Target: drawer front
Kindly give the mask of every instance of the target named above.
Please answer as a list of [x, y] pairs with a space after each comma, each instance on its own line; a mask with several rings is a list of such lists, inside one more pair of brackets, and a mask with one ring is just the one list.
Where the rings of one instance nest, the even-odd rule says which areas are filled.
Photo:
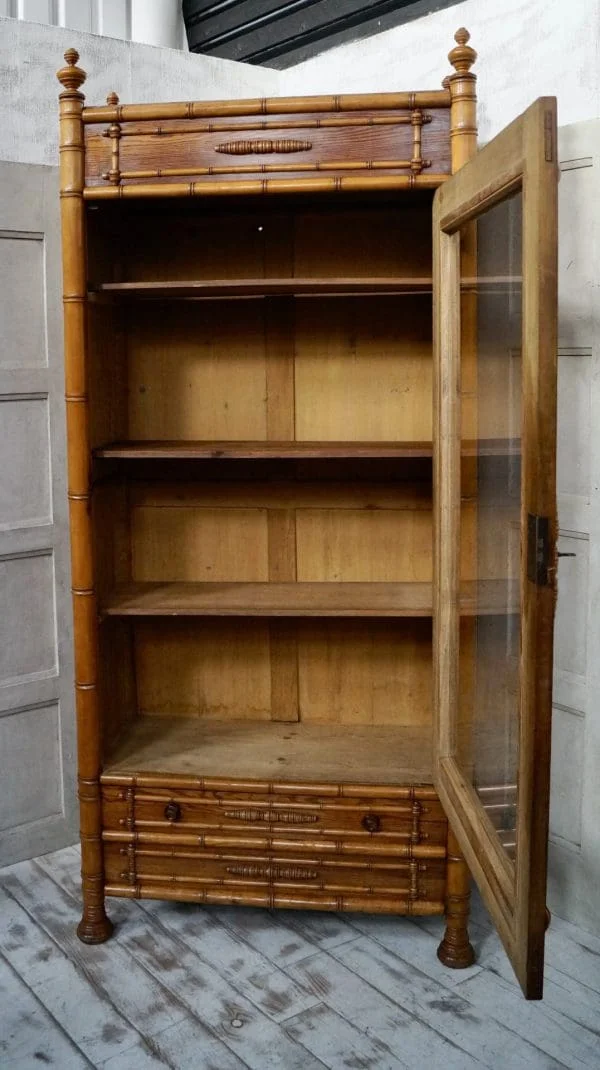
[[164, 833], [177, 838], [183, 835], [213, 836], [221, 834], [244, 839], [271, 835], [281, 838], [291, 838], [299, 843], [317, 841], [323, 838], [341, 838], [353, 842], [376, 841], [383, 846], [386, 841], [415, 846], [421, 844], [438, 845], [446, 843], [447, 824], [438, 800], [345, 799], [323, 799], [307, 796], [256, 795], [236, 792], [203, 792], [170, 787], [145, 789], [105, 786], [103, 790], [104, 827], [117, 831]]
[[319, 176], [408, 175], [446, 174], [450, 172], [449, 108], [415, 108], [362, 110], [347, 115], [304, 112], [296, 116], [273, 114], [267, 119], [243, 115], [228, 123], [179, 119], [123, 123], [119, 136], [113, 141], [107, 128], [98, 126], [86, 127], [86, 186], [134, 185], [151, 182], [195, 184], [271, 178], [312, 178]]
[[116, 843], [105, 843], [105, 881], [111, 890], [128, 887], [137, 891], [155, 886], [174, 885], [181, 892], [212, 888], [229, 889], [233, 895], [244, 889], [338, 895], [389, 896], [399, 900], [415, 900], [443, 901], [445, 893], [445, 864], [444, 860], [424, 861], [415, 859], [404, 861], [392, 858], [341, 859], [334, 856], [310, 856], [278, 852], [264, 852], [230, 849], [223, 850]]

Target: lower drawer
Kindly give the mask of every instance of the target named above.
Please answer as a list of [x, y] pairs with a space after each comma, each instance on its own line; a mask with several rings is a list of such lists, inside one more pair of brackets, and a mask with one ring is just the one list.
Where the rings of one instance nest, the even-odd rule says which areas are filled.
[[279, 893], [313, 893], [336, 896], [390, 897], [395, 900], [443, 902], [445, 894], [445, 861], [387, 858], [342, 859], [338, 857], [316, 856], [229, 849], [216, 851], [203, 849], [108, 842], [105, 846], [105, 880], [109, 894], [136, 894], [145, 889], [169, 886], [178, 891], [177, 898], [185, 898], [185, 893], [219, 889], [237, 897], [245, 891]]

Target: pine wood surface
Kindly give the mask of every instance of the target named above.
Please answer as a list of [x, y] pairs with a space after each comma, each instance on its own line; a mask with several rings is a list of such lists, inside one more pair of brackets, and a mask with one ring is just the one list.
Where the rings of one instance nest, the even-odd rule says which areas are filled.
[[[252, 721], [280, 720], [324, 724], [367, 725], [419, 725], [427, 722], [431, 714], [431, 621], [425, 618], [395, 618], [275, 618], [132, 617], [106, 619], [103, 629], [126, 623], [132, 627], [137, 700], [125, 705], [121, 696], [114, 695], [125, 718], [135, 708], [144, 713], [222, 720], [227, 716]], [[293, 685], [285, 689], [273, 674], [274, 670], [292, 675]], [[286, 645], [284, 661], [281, 648]]]
[[395, 175], [359, 176], [351, 174], [333, 177], [311, 177], [244, 179], [236, 176], [234, 181], [205, 179], [201, 182], [168, 181], [146, 182], [138, 179], [118, 186], [86, 186], [83, 193], [84, 202], [131, 201], [160, 198], [186, 199], [192, 197], [211, 197], [273, 195], [284, 197], [300, 193], [325, 194], [388, 193], [418, 190], [435, 190], [446, 181], [448, 174], [426, 172], [415, 176], [402, 174]]
[[95, 249], [90, 267], [90, 289], [95, 290], [104, 282], [136, 282], [238, 280], [283, 279], [288, 285], [293, 279], [316, 280], [351, 278], [355, 283], [373, 278], [383, 283], [387, 277], [407, 280], [431, 277], [431, 193], [415, 192], [410, 198], [350, 196], [339, 201], [333, 211], [331, 198], [312, 196], [254, 200], [242, 197], [222, 203], [203, 204], [201, 199], [181, 204], [158, 198], [152, 207], [152, 227], [147, 226], [147, 207], [143, 204], [105, 205], [88, 212], [87, 228]]
[[199, 184], [217, 178], [223, 181], [239, 181], [240, 176], [291, 175], [297, 179], [323, 173], [341, 177], [368, 172], [382, 172], [387, 176], [401, 175], [414, 180], [424, 174], [444, 175], [451, 168], [448, 138], [449, 119], [448, 108], [424, 110], [415, 105], [404, 111], [370, 109], [365, 96], [365, 103], [351, 119], [329, 115], [327, 124], [322, 126], [320, 112], [302, 111], [298, 119], [273, 116], [257, 133], [255, 122], [243, 116], [226, 131], [212, 128], [212, 123], [164, 122], [157, 136], [157, 125], [131, 127], [118, 121], [99, 132], [88, 126], [86, 133], [86, 185], [88, 189], [109, 184], [122, 190], [149, 179], [175, 181], [191, 177]]
[[431, 278], [384, 278], [334, 278], [276, 278], [170, 281], [151, 281], [102, 283], [95, 292], [119, 297], [190, 298], [213, 298], [218, 297], [239, 298], [279, 296], [285, 295], [317, 297], [335, 295], [354, 295], [431, 293]]
[[[432, 587], [426, 583], [357, 583], [326, 582], [258, 583], [201, 583], [189, 582], [140, 582], [116, 588], [101, 606], [101, 613], [107, 616], [209, 616], [392, 617], [430, 617], [432, 613]], [[462, 616], [492, 615], [518, 612], [518, 582], [497, 581], [466, 582], [461, 589], [459, 611]]]
[[[376, 442], [354, 441], [338, 442], [330, 441], [238, 441], [142, 440], [110, 442], [94, 449], [94, 457], [121, 460], [216, 459], [220, 458], [259, 459], [317, 459], [321, 458], [344, 459], [375, 458], [432, 458], [433, 442], [404, 441]], [[493, 439], [461, 440], [461, 457], [512, 457], [521, 455], [521, 439]]]
[[[379, 277], [337, 278], [328, 276], [323, 278], [274, 278], [206, 280], [180, 280], [109, 282], [102, 283], [89, 292], [92, 299], [108, 296], [126, 298], [131, 297], [163, 299], [262, 298], [287, 295], [297, 297], [351, 296], [431, 294], [433, 280], [429, 277], [394, 278], [385, 276]], [[462, 275], [460, 283], [461, 289], [476, 292], [504, 294], [515, 284], [522, 284], [522, 276], [483, 276], [471, 277]]]
[[147, 459], [254, 458], [258, 459], [281, 458], [297, 459], [320, 458], [429, 458], [433, 455], [431, 442], [373, 442], [353, 441], [339, 442], [279, 441], [193, 441], [143, 440], [139, 441], [112, 442], [94, 450], [94, 455], [99, 458], [132, 460]]
[[257, 616], [287, 616], [418, 617], [431, 615], [431, 585], [416, 583], [391, 584], [331, 583], [197, 583], [136, 583], [116, 590], [100, 611], [108, 616], [172, 615]]
[[106, 774], [137, 772], [185, 773], [200, 777], [213, 775], [259, 779], [290, 779], [338, 783], [347, 782], [363, 782], [368, 769], [367, 782], [377, 784], [428, 784], [431, 780], [431, 731], [429, 726], [397, 727], [354, 726], [351, 733], [343, 726], [269, 722], [205, 721], [201, 718], [147, 717], [138, 717], [103, 767]]
[[78, 53], [71, 49], [65, 53], [66, 66], [56, 74], [63, 88], [60, 97], [60, 169], [65, 359], [65, 393], [67, 416], [68, 489], [71, 545], [71, 580], [73, 604], [78, 763], [78, 787], [82, 849], [82, 885], [84, 893], [84, 909], [78, 932], [83, 941], [93, 942], [106, 939], [113, 930], [105, 914], [102, 881], [101, 821], [99, 789], [101, 722], [98, 686], [98, 642], [89, 476], [90, 429], [87, 358], [87, 320], [84, 205], [83, 194], [85, 164], [81, 115], [84, 96], [79, 90], [85, 79], [85, 72], [76, 66]]
[[[437, 657], [444, 659], [438, 682], [442, 722], [435, 777], [445, 807], [492, 914], [527, 998], [541, 998], [543, 986], [551, 691], [552, 629], [555, 583], [554, 567], [556, 510], [554, 476], [556, 399], [555, 348], [556, 314], [556, 205], [555, 100], [543, 97], [493, 141], [438, 197], [436, 219], [442, 250], [435, 255], [446, 258], [440, 315], [452, 344], [439, 349], [441, 414], [442, 418], [441, 495], [449, 507], [437, 537], [443, 548], [438, 577], [443, 600], [456, 611], [458, 582], [451, 549], [458, 534], [454, 505], [459, 491], [459, 428], [455, 418], [459, 403], [458, 228], [506, 197], [507, 193], [523, 188], [525, 226], [523, 252], [523, 321], [521, 522], [521, 640], [519, 658], [519, 787], [515, 863], [508, 856], [474, 789], [460, 768], [457, 735], [458, 632], [451, 612], [438, 632]], [[527, 575], [527, 514], [546, 516], [551, 530], [549, 553], [550, 571], [546, 583], [538, 584]]]

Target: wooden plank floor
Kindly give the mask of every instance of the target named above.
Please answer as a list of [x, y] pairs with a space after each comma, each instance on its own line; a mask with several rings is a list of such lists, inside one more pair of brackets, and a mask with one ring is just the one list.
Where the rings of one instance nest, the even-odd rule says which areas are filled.
[[63, 1070], [85, 1067], [126, 1070], [166, 1067], [176, 1070], [394, 1070], [398, 1068], [436, 1070], [536, 1070], [600, 1068], [600, 939], [555, 917], [548, 938], [545, 1001], [534, 1005], [523, 1000], [483, 908], [475, 902], [472, 932], [478, 960], [473, 968], [456, 972], [445, 970], [435, 956], [442, 920], [282, 912], [112, 900], [109, 907], [117, 931], [110, 943], [86, 948], [74, 935], [79, 915], [78, 850], [68, 849], [0, 871], [0, 1067], [21, 1070], [51, 1065]]

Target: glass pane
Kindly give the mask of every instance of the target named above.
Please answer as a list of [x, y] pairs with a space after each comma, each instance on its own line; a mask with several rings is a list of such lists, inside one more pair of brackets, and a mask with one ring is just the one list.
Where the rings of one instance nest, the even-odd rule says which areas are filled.
[[461, 231], [463, 275], [461, 298], [461, 639], [460, 662], [461, 692], [457, 761], [477, 792], [509, 856], [515, 856], [519, 719], [521, 436], [522, 226], [522, 195], [520, 191], [478, 217]]

